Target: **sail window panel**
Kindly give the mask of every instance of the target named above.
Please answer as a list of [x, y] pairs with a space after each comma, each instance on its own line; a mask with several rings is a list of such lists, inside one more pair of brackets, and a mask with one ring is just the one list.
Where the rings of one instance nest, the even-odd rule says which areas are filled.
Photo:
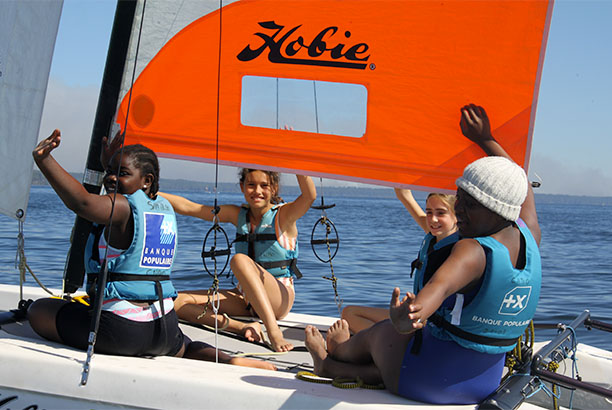
[[253, 76], [242, 76], [241, 123], [246, 126], [276, 129], [287, 129], [295, 131], [360, 138], [365, 134], [367, 119], [367, 88], [360, 84], [355, 84], [299, 79]]

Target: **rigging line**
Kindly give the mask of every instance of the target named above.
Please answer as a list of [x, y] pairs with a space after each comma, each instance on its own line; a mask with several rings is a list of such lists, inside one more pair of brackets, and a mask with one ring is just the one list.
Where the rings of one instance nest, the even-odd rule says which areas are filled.
[[215, 163], [215, 202], [217, 198], [218, 179], [219, 157], [219, 134], [220, 112], [220, 93], [221, 71], [221, 58], [222, 36], [222, 25], [223, 17], [222, 19], [223, 9], [223, 0], [219, 0], [219, 44], [218, 48], [217, 81], [217, 90], [216, 113], [216, 130]]
[[319, 127], [318, 108], [317, 95], [316, 86], [316, 82], [317, 81], [313, 80], [313, 87], [314, 99], [315, 117], [316, 131], [318, 135], [319, 133]]
[[[109, 247], [108, 245], [105, 250], [102, 268], [98, 280], [93, 309], [93, 313], [88, 340], [87, 356], [82, 368], [81, 385], [86, 385], [90, 371], [90, 363], [92, 358], [98, 331], [104, 295], [108, 274], [107, 258]], [[141, 17], [136, 46], [131, 80], [123, 132], [120, 149], [118, 167], [116, 174], [118, 177], [123, 155], [123, 149], [125, 142], [125, 137], [131, 104], [134, 83], [144, 20], [144, 16], [146, 7], [146, 0], [143, 0], [142, 7]], [[110, 215], [108, 221], [108, 237], [110, 237], [112, 230], [112, 221], [114, 214], [117, 193], [119, 186], [119, 181], [117, 180], [112, 202]]]
[[[214, 244], [216, 249], [216, 228], [218, 225], [218, 214], [220, 210], [218, 203], [218, 189], [219, 167], [219, 135], [220, 113], [220, 93], [221, 71], [222, 44], [223, 0], [219, 0], [219, 34], [218, 53], [217, 76], [216, 121], [215, 167], [215, 178], [213, 218], [214, 240]], [[215, 256], [213, 256], [214, 278], [212, 288], [212, 308], [215, 319], [215, 362], [219, 363], [218, 332], [219, 332], [218, 323], [218, 316], [220, 305], [220, 296], [218, 290], [218, 283], [217, 264]]]
[[[332, 260], [336, 253], [338, 248], [337, 247], [333, 255], [331, 249], [329, 235], [333, 229], [336, 234], [336, 237], [339, 243], [337, 232], [333, 224], [326, 214], [326, 209], [334, 206], [335, 205], [325, 206], [324, 202], [323, 181], [322, 177], [320, 177], [321, 199], [321, 204], [320, 208], [322, 213], [321, 217], [313, 229], [313, 236], [318, 222], [325, 226], [325, 234], [326, 232], [324, 243], [326, 244], [328, 253], [328, 262], [330, 266], [331, 276], [329, 277], [323, 276], [323, 278], [331, 281], [334, 292], [334, 300], [338, 309], [339, 316], [341, 316], [341, 309], [343, 302], [338, 293], [337, 288], [337, 282], [338, 280], [334, 272]], [[318, 103], [316, 81], [313, 79], [313, 92], [316, 130], [318, 135], [320, 132], [319, 126]], [[311, 237], [311, 244], [312, 242], [312, 235]], [[313, 252], [314, 250], [314, 244], [313, 246]]]

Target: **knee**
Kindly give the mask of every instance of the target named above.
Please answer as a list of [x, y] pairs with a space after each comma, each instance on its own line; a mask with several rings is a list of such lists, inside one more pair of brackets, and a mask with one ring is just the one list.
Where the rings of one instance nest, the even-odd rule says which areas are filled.
[[350, 305], [344, 308], [341, 313], [341, 318], [348, 321], [355, 316], [355, 312], [357, 307], [358, 306]]
[[56, 340], [55, 334], [57, 333], [56, 326], [56, 317], [59, 310], [63, 304], [68, 303], [64, 301], [51, 299], [38, 299], [29, 306], [27, 313], [27, 317], [31, 327], [39, 335], [52, 340]]
[[178, 293], [177, 297], [174, 301], [174, 309], [175, 309], [177, 313], [187, 304], [188, 304], [188, 296], [182, 293]]
[[253, 260], [247, 255], [238, 253], [233, 256], [230, 262], [230, 266], [235, 275], [237, 274], [239, 275], [244, 272], [248, 271], [248, 267], [253, 265]]

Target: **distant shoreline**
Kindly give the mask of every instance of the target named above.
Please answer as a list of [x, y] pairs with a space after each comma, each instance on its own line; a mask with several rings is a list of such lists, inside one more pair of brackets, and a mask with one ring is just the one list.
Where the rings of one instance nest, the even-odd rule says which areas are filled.
[[[324, 188], [325, 196], [332, 197], [395, 198], [394, 192], [391, 188], [386, 189], [382, 187], [376, 188], [372, 188], [365, 186], [350, 186], [344, 187], [328, 186]], [[612, 197], [600, 196], [586, 196], [551, 194], [538, 194], [536, 190], [536, 203], [557, 204], [578, 204], [589, 205], [612, 206]], [[179, 179], [166, 179], [162, 178], [160, 181], [160, 187], [164, 190], [172, 192], [188, 191], [197, 192], [214, 192], [214, 182], [202, 182]], [[238, 183], [219, 183], [218, 191], [228, 193], [239, 193], [240, 191]], [[34, 170], [32, 181], [32, 185], [43, 186], [48, 184], [40, 171]], [[281, 194], [292, 196], [299, 193], [298, 187], [294, 185], [283, 185], [281, 188]], [[423, 192], [414, 192], [417, 199], [424, 199], [427, 194]], [[71, 173], [77, 180], [82, 181], [82, 173]]]

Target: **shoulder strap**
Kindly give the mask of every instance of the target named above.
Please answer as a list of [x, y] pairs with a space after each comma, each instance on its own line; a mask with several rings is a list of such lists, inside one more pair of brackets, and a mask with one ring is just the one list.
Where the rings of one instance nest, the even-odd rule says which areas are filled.
[[94, 224], [91, 229], [91, 233], [94, 237], [92, 248], [91, 259], [96, 261], [98, 264], [100, 260], [99, 249], [99, 241], [105, 227], [105, 225]]

